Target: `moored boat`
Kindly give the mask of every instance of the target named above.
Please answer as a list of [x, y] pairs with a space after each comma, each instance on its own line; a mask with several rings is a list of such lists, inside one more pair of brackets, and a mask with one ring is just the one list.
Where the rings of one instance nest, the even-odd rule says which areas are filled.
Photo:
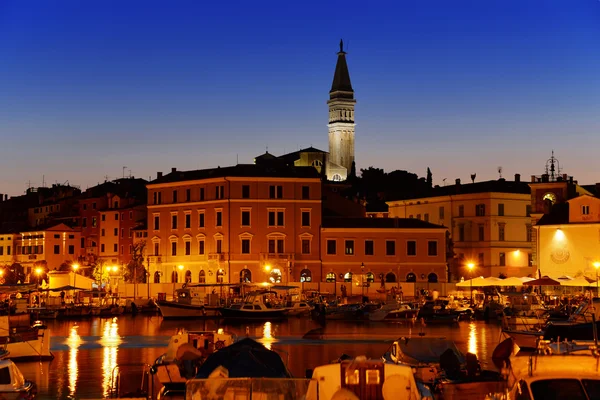
[[[175, 301], [160, 300], [156, 303], [161, 315], [166, 319], [177, 319], [198, 318], [215, 317], [219, 315], [219, 307], [210, 305], [205, 303], [204, 294], [199, 288], [191, 287], [185, 287], [175, 291]], [[205, 295], [209, 297], [212, 295]]]
[[391, 303], [380, 306], [382, 307], [374, 311], [369, 314], [369, 321], [394, 321], [411, 320], [415, 319], [419, 310], [411, 308], [409, 304], [403, 303], [399, 304], [395, 303]]
[[267, 291], [256, 291], [249, 294], [244, 298], [243, 302], [226, 307], [220, 308], [219, 311], [224, 318], [239, 319], [257, 319], [261, 320], [274, 319], [283, 319], [288, 317], [288, 309], [281, 307], [274, 301], [273, 292]]
[[5, 348], [10, 354], [10, 359], [22, 361], [33, 360], [37, 361], [52, 360], [54, 357], [50, 350], [50, 334], [48, 330], [42, 327], [33, 327], [29, 326], [29, 314], [23, 314], [18, 316], [0, 316], [0, 344], [6, 346]]
[[27, 400], [36, 398], [37, 392], [37, 388], [35, 383], [29, 380], [25, 379], [23, 375], [13, 361], [4, 359], [5, 360], [0, 360], [0, 375], [2, 378], [0, 381], [0, 398], [8, 400]]

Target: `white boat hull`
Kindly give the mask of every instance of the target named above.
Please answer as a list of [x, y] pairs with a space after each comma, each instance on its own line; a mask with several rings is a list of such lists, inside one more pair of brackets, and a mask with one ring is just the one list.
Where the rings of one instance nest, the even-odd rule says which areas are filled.
[[27, 361], [52, 360], [54, 357], [50, 350], [50, 333], [46, 330], [40, 329], [38, 332], [38, 336], [36, 340], [16, 341], [9, 341], [6, 348], [9, 353], [10, 359], [20, 361]]

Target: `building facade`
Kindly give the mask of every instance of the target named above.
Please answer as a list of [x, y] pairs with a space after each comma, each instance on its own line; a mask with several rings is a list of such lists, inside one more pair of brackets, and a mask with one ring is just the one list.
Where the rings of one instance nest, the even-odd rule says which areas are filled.
[[[389, 217], [413, 218], [448, 227], [453, 245], [453, 251], [456, 257], [451, 270], [451, 280], [468, 279], [471, 274], [487, 276], [524, 276], [531, 275], [535, 272], [532, 266], [532, 235], [530, 211], [531, 199], [527, 183], [520, 182], [518, 174], [514, 182], [502, 180], [463, 184], [458, 179], [455, 185], [433, 188], [431, 197], [387, 202], [389, 209]], [[466, 266], [469, 262], [476, 265], [475, 271], [467, 271]]]
[[314, 270], [320, 270], [318, 236], [321, 217], [321, 178], [313, 167], [266, 167], [259, 165], [238, 165], [233, 167], [181, 172], [174, 169], [167, 175], [159, 174], [158, 178], [148, 184], [147, 227], [148, 232], [147, 249], [151, 278], [154, 282], [235, 283], [248, 281], [285, 283], [299, 279], [300, 271], [298, 265]]

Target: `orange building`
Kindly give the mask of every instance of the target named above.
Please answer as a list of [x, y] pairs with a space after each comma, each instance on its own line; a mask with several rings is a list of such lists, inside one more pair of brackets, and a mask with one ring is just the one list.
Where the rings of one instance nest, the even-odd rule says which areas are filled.
[[300, 280], [301, 268], [313, 271], [319, 280], [320, 262], [318, 239], [321, 216], [321, 177], [313, 167], [268, 166], [258, 165], [237, 165], [231, 167], [182, 172], [175, 169], [165, 176], [159, 173], [157, 179], [148, 184], [147, 251], [152, 282], [235, 283], [245, 281], [263, 282], [267, 281], [283, 283]]
[[349, 282], [353, 286], [362, 286], [367, 283], [422, 282], [447, 282], [446, 263], [446, 236], [447, 228], [416, 219], [382, 218], [326, 218], [323, 222], [321, 237], [322, 258], [324, 279], [327, 282]]

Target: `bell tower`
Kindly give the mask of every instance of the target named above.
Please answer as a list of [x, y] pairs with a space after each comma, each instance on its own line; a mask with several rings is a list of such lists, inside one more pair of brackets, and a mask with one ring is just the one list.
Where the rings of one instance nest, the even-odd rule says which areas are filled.
[[329, 162], [337, 165], [346, 168], [346, 175], [350, 174], [351, 169], [354, 159], [355, 135], [354, 110], [354, 106], [356, 102], [354, 98], [354, 92], [351, 83], [346, 60], [346, 53], [343, 48], [343, 41], [341, 40], [332, 86], [329, 93], [330, 97], [327, 103], [329, 107]]

